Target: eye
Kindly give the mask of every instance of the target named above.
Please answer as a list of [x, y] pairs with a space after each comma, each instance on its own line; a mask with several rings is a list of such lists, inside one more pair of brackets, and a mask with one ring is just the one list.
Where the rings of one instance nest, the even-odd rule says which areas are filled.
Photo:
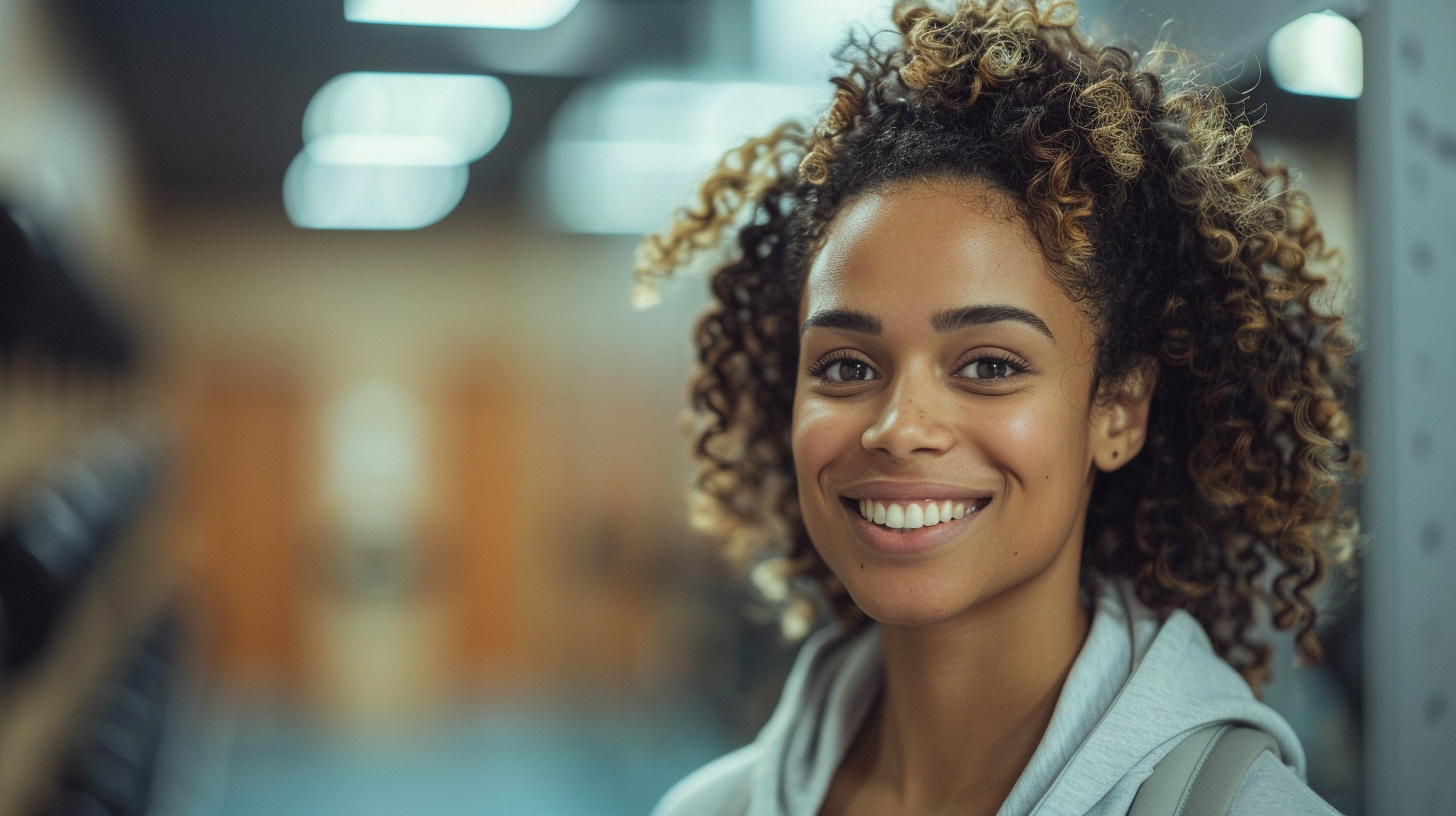
[[878, 379], [879, 375], [868, 363], [857, 358], [847, 357], [845, 358], [836, 358], [823, 361], [810, 371], [811, 375], [818, 377], [829, 382], [839, 383], [863, 382]]
[[971, 361], [958, 371], [957, 375], [968, 379], [983, 380], [1001, 380], [1021, 372], [1023, 368], [1018, 364], [1008, 359], [997, 357], [983, 357]]

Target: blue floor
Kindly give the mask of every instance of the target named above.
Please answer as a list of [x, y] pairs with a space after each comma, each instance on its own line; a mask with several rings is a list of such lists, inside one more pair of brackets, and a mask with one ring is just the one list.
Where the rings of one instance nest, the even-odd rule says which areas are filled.
[[221, 816], [452, 816], [456, 814], [511, 814], [518, 816], [638, 816], [648, 813], [662, 793], [684, 774], [732, 747], [711, 715], [685, 707], [614, 712], [543, 708], [472, 713], [404, 733], [345, 734], [299, 719], [258, 715], [239, 717], [232, 726], [223, 774], [210, 811]]

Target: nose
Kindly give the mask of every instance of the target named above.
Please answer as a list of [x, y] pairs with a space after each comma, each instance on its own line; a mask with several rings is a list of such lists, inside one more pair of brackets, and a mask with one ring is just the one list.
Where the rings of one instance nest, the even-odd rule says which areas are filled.
[[884, 403], [876, 420], [862, 435], [862, 443], [867, 451], [888, 453], [894, 459], [905, 460], [919, 454], [936, 454], [946, 450], [954, 443], [954, 435], [947, 422], [954, 407], [944, 402], [940, 395], [943, 390], [934, 372], [927, 366], [901, 372], [884, 394]]

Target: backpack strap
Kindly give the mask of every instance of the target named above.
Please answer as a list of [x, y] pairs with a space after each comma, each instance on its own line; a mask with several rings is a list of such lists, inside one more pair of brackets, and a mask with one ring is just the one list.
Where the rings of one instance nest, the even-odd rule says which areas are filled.
[[1184, 739], [1156, 764], [1150, 777], [1141, 785], [1129, 811], [1129, 816], [1224, 816], [1236, 790], [1253, 762], [1266, 750], [1279, 757], [1280, 753], [1274, 739], [1263, 731], [1226, 723], [1218, 723], [1197, 729]]

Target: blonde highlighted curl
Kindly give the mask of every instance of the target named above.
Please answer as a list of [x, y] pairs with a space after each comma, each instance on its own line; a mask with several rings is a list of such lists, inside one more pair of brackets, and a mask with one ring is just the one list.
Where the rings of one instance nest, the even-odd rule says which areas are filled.
[[1361, 469], [1342, 402], [1353, 344], [1340, 319], [1317, 306], [1327, 281], [1309, 266], [1332, 261], [1307, 197], [1291, 186], [1287, 170], [1263, 163], [1252, 147], [1252, 126], [1212, 87], [1187, 79], [1187, 56], [1167, 46], [1140, 60], [1121, 48], [1092, 46], [1075, 31], [1076, 7], [1069, 1], [963, 0], [951, 10], [903, 0], [893, 10], [893, 44], [878, 39], [852, 45], [828, 110], [811, 132], [790, 124], [731, 151], [667, 232], [643, 242], [633, 299], [650, 304], [658, 283], [733, 240], [710, 277], [714, 299], [694, 331], [699, 363], [690, 383], [691, 432], [697, 469], [691, 514], [696, 527], [723, 542], [730, 559], [747, 566], [767, 601], [780, 606], [786, 634], [802, 634], [820, 609], [852, 624], [864, 618], [813, 548], [800, 515], [789, 439], [798, 357], [798, 305], [806, 268], [836, 214], [852, 199], [893, 183], [949, 177], [980, 180], [1008, 193], [1032, 228], [1067, 294], [1084, 308], [1099, 330], [1095, 378], [1103, 394], [1155, 365], [1157, 376], [1146, 449], [1120, 471], [1098, 474], [1088, 515], [1084, 567], [1089, 574], [1130, 578], [1140, 599], [1157, 610], [1186, 609], [1202, 623], [1219, 654], [1257, 687], [1269, 675], [1270, 649], [1252, 633], [1262, 609], [1276, 628], [1294, 631], [1297, 653], [1309, 663], [1320, 659], [1313, 594], [1331, 565], [1348, 561], [1357, 522], [1341, 504], [1341, 486]]

